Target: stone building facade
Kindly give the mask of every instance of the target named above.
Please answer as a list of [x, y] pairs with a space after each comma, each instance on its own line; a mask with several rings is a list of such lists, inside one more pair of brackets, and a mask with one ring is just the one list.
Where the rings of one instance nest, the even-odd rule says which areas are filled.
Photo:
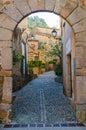
[[[51, 42], [53, 46], [54, 46], [56, 39], [53, 37], [51, 31], [52, 33], [53, 28], [45, 27], [41, 27], [37, 26], [33, 28], [30, 32], [30, 34], [28, 34], [29, 38], [28, 43], [28, 60], [32, 60], [31, 59], [35, 60], [35, 56], [40, 58], [38, 58], [38, 59], [45, 63], [46, 62], [48, 62], [50, 60], [56, 59], [58, 60], [60, 58], [56, 58], [59, 56], [55, 57], [57, 56], [52, 57], [54, 56], [50, 57], [48, 56], [47, 58], [46, 53], [46, 51], [52, 50], [51, 49], [50, 44]], [[56, 38], [60, 38], [61, 36], [61, 29], [59, 28], [55, 30], [58, 32], [56, 36]], [[34, 40], [32, 40], [30, 39], [30, 35], [33, 35], [34, 36]], [[33, 45], [32, 47], [30, 46]], [[46, 55], [46, 60], [45, 58]], [[44, 44], [45, 43], [47, 44]], [[46, 50], [45, 49], [46, 47]]]
[[[79, 58], [81, 57], [80, 55], [81, 53], [79, 52], [82, 52], [82, 56], [83, 54], [85, 58], [85, 48], [81, 49], [81, 48], [79, 45], [76, 49], [76, 42], [74, 37], [74, 33], [70, 25], [64, 20], [62, 20], [63, 29], [62, 30], [62, 35], [63, 51], [63, 81], [64, 89], [64, 93], [69, 99], [72, 106], [75, 110], [76, 112], [79, 108], [79, 110], [83, 109], [83, 112], [82, 113], [78, 112], [76, 116], [79, 121], [85, 120], [86, 118], [85, 109], [86, 111], [85, 105], [84, 105], [86, 101], [86, 92], [85, 81], [84, 76], [81, 76], [81, 72], [82, 74], [84, 70], [85, 72], [85, 64], [83, 64], [83, 59]], [[83, 80], [83, 84], [81, 84], [81, 80]], [[78, 54], [76, 57], [76, 52], [78, 52]], [[77, 56], [79, 59], [79, 61], [77, 61]], [[80, 67], [82, 71], [83, 70], [82, 72], [80, 71]], [[83, 107], [83, 108], [81, 107], [82, 105]], [[77, 78], [76, 76], [77, 74]], [[81, 120], [80, 118], [81, 116]]]
[[[39, 48], [39, 41], [37, 40], [29, 40], [28, 43], [28, 60], [39, 60], [43, 62], [44, 63], [45, 62], [44, 59], [44, 49]], [[43, 53], [43, 54], [42, 55], [42, 53]]]
[[76, 95], [75, 91], [76, 87], [75, 81], [76, 65], [75, 49], [75, 44], [73, 31], [70, 25], [64, 20], [62, 20], [62, 27], [63, 25], [62, 32], [62, 36], [63, 52], [63, 80], [64, 90], [64, 94], [69, 98], [74, 109], [76, 109], [76, 102], [75, 98], [76, 100]]
[[76, 87], [75, 91], [76, 95], [75, 101], [76, 105], [76, 117], [77, 121], [79, 121], [86, 122], [86, 75], [86, 4], [85, 0], [8, 0], [8, 2], [5, 1], [7, 0], [1, 0], [0, 3], [0, 47], [1, 53], [0, 55], [1, 59], [0, 78], [0, 90], [2, 87], [2, 94], [0, 102], [0, 121], [1, 119], [3, 123], [10, 123], [11, 121], [11, 114], [12, 94], [12, 58], [13, 40], [12, 38], [14, 30], [18, 23], [26, 16], [32, 13], [39, 11], [49, 11], [58, 14], [63, 18], [69, 23], [73, 30], [74, 35], [75, 47], [75, 52], [76, 64], [75, 71], [76, 69], [75, 78], [75, 83]]

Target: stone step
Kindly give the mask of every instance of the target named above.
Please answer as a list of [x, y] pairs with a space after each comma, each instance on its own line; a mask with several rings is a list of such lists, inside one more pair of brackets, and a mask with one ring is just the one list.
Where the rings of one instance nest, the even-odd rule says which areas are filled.
[[86, 130], [86, 127], [56, 127], [52, 128], [54, 127], [50, 128], [52, 127], [44, 128], [45, 127], [41, 128], [6, 128], [2, 129], [4, 128], [0, 129], [1, 130]]
[[55, 124], [9, 124], [2, 126], [1, 124], [0, 129], [1, 130], [86, 130], [86, 126], [85, 128], [86, 124], [85, 126], [83, 123], [59, 123]]
[[5, 128], [40, 128], [38, 127], [43, 128], [49, 128], [47, 127], [51, 128], [54, 127], [52, 128], [59, 127], [84, 127], [86, 126], [82, 123], [58, 123], [54, 124], [9, 124], [2, 126]]

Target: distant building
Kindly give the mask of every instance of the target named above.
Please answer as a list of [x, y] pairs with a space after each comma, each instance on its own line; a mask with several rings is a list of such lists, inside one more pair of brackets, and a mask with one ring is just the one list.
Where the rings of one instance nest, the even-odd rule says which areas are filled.
[[[45, 57], [45, 51], [47, 48], [47, 51], [51, 49], [49, 44], [50, 44], [51, 41], [53, 45], [54, 44], [55, 44], [56, 39], [59, 38], [61, 35], [61, 30], [60, 29], [56, 29], [56, 30], [58, 33], [56, 37], [56, 38], [55, 40], [51, 35], [51, 31], [52, 33], [53, 28], [51, 28], [45, 27], [47, 28], [37, 26], [35, 27], [31, 30], [31, 31], [29, 35], [28, 46], [28, 57], [29, 61], [31, 58], [29, 57], [32, 57], [32, 59], [37, 59], [41, 60], [45, 62], [46, 61], [48, 61], [52, 59], [56, 59], [54, 58], [59, 59], [57, 57], [59, 56], [54, 57], [56, 56], [52, 57], [46, 57], [46, 60]], [[32, 46], [35, 46], [33, 50], [32, 48], [32, 53], [30, 53], [31, 49], [31, 45], [29, 44], [35, 44]], [[30, 37], [32, 35], [34, 35], [34, 40], [31, 40]], [[45, 45], [45, 49], [42, 48], [42, 46], [44, 43], [48, 43]], [[35, 48], [37, 52], [34, 51]], [[37, 58], [37, 54], [38, 56], [40, 58]], [[38, 51], [37, 49], [38, 47]], [[32, 54], [33, 53], [35, 54]], [[35, 56], [32, 56], [33, 55]]]
[[[13, 50], [14, 50], [18, 53], [24, 56], [26, 58], [23, 61], [22, 72], [23, 74], [27, 74], [28, 60], [42, 60], [40, 61], [45, 62], [56, 58], [58, 61], [58, 57], [57, 56], [55, 57], [45, 57], [45, 50], [42, 46], [43, 43], [48, 43], [46, 47], [48, 49], [52, 49], [49, 46], [49, 44], [51, 41], [53, 45], [55, 43], [55, 39], [51, 36], [51, 33], [53, 29], [54, 28], [42, 27], [37, 26], [35, 27], [31, 30], [30, 31], [27, 27], [28, 23], [27, 25], [27, 18], [25, 18], [25, 19], [21, 21], [15, 30], [14, 35]], [[17, 74], [19, 74], [21, 73], [17, 71], [19, 70], [20, 72], [21, 67], [22, 66], [18, 65], [16, 66], [15, 66], [13, 70], [14, 70], [13, 72]], [[57, 38], [59, 38], [61, 36], [61, 32], [60, 29], [56, 29], [56, 30], [58, 33], [56, 37]], [[34, 37], [34, 39], [31, 39], [32, 34]]]

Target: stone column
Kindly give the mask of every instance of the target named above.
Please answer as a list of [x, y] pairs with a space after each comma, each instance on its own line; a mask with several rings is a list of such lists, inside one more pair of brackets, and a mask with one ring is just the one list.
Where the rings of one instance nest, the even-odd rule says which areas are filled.
[[0, 76], [3, 76], [4, 77], [3, 81], [3, 85], [2, 88], [3, 86], [2, 101], [0, 105], [0, 120], [2, 120], [2, 123], [10, 123], [11, 121], [11, 108], [10, 110], [12, 99], [12, 42], [10, 41], [2, 41], [0, 45], [1, 49], [2, 47], [1, 56], [1, 65]]
[[67, 20], [70, 22], [71, 20], [71, 24], [73, 28], [75, 36], [75, 50], [76, 66], [76, 72], [75, 76], [76, 80], [76, 85], [74, 86], [75, 96], [76, 112], [76, 117], [77, 121], [84, 122], [86, 122], [86, 11], [80, 6], [79, 6], [68, 16]]
[[79, 42], [78, 44], [77, 42], [76, 53], [76, 117], [78, 121], [82, 122], [86, 122], [86, 47], [84, 42], [84, 44]]

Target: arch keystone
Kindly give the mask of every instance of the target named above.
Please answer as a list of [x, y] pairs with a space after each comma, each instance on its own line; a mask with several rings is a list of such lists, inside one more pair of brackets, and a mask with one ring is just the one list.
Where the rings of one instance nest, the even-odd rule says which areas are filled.
[[28, 0], [28, 4], [31, 10], [31, 11], [44, 10], [44, 4], [45, 0]]
[[45, 8], [44, 9], [45, 5], [44, 7], [45, 0], [38, 0], [38, 9], [40, 10], [44, 10]]
[[53, 11], [55, 7], [55, 4], [56, 0], [45, 0], [45, 9], [48, 10]]

